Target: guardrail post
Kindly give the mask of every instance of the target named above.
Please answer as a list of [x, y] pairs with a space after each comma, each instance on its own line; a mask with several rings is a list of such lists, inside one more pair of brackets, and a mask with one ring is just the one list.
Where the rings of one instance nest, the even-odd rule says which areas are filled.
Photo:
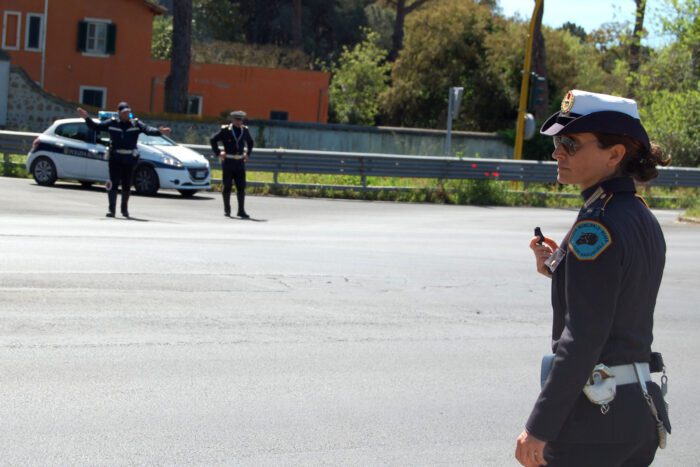
[[361, 181], [361, 185], [363, 190], [367, 188], [367, 182], [365, 170], [365, 158], [363, 157], [359, 157], [359, 161]]
[[3, 174], [6, 175], [10, 172], [12, 165], [10, 158], [10, 154], [8, 153], [4, 153], [3, 158]]
[[277, 186], [279, 183], [278, 177], [279, 173], [279, 169], [281, 165], [281, 154], [277, 154], [276, 157], [276, 161], [275, 168], [273, 174], [273, 185]]

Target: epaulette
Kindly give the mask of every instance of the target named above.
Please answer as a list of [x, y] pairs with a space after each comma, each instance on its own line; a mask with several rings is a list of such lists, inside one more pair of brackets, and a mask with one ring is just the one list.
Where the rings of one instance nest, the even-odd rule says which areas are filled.
[[615, 194], [605, 190], [600, 186], [586, 201], [580, 213], [579, 218], [596, 219], [603, 217], [605, 209]]
[[221, 129], [225, 129], [229, 128], [230, 125], [226, 124], [222, 125], [221, 124]]
[[635, 192], [635, 197], [639, 200], [649, 209], [650, 209], [649, 205], [644, 198], [640, 195], [636, 193]]

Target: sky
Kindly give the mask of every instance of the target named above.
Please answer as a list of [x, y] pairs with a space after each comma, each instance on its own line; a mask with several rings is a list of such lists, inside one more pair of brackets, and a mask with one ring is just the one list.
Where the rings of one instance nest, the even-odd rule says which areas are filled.
[[[589, 32], [604, 23], [614, 21], [628, 21], [633, 22], [635, 17], [635, 0], [544, 0], [544, 10], [543, 23], [552, 27], [558, 27], [568, 21], [579, 25]], [[660, 44], [662, 39], [656, 25], [660, 9], [664, 4], [664, 0], [647, 0], [647, 4], [645, 16], [645, 27], [650, 34], [645, 40], [646, 44], [653, 47]], [[535, 4], [534, 0], [499, 0], [498, 2], [505, 16], [512, 16], [517, 13], [522, 17], [527, 19], [531, 17]]]

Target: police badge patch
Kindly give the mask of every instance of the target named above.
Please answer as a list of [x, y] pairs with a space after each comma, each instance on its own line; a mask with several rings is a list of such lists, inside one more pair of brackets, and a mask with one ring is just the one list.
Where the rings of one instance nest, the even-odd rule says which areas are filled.
[[587, 220], [579, 222], [575, 225], [569, 238], [568, 246], [570, 251], [580, 260], [594, 260], [606, 249], [612, 244], [612, 238], [607, 228], [598, 222]]
[[564, 99], [562, 101], [561, 108], [561, 112], [567, 114], [572, 110], [574, 103], [575, 98], [573, 92], [569, 91], [566, 95]]

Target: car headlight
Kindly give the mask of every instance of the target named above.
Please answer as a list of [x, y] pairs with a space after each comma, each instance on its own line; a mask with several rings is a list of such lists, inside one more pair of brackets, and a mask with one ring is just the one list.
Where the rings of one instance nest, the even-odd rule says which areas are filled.
[[162, 160], [164, 164], [175, 167], [179, 168], [183, 168], [183, 164], [177, 159], [173, 157], [169, 156], [164, 156]]

